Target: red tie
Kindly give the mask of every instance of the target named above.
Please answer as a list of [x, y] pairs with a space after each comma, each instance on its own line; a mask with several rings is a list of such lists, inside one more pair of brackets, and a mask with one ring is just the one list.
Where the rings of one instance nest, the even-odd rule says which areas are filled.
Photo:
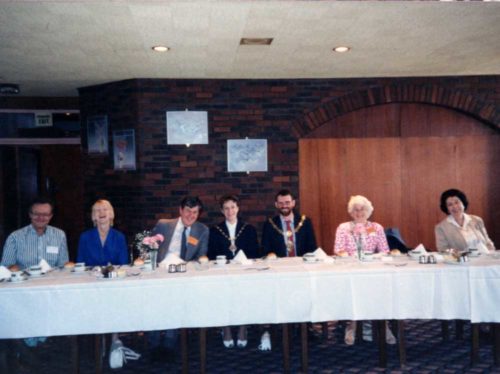
[[294, 257], [295, 255], [294, 237], [293, 232], [291, 226], [291, 222], [288, 220], [286, 220], [287, 238], [287, 251], [288, 257]]

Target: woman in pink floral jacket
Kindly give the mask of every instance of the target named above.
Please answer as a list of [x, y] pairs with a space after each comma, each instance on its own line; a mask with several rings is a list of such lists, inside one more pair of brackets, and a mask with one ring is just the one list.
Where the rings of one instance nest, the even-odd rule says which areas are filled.
[[354, 220], [339, 225], [336, 232], [334, 251], [335, 255], [343, 251], [347, 252], [349, 256], [357, 256], [357, 246], [360, 244], [364, 252], [369, 253], [376, 253], [380, 252], [387, 253], [389, 249], [383, 227], [378, 223], [367, 221], [373, 211], [373, 206], [371, 202], [363, 196], [358, 195], [351, 197], [348, 206], [348, 212]]
[[[366, 197], [358, 195], [350, 198], [348, 205], [348, 212], [354, 220], [340, 224], [336, 231], [334, 253], [338, 255], [346, 253], [350, 256], [358, 257], [358, 248], [364, 253], [387, 253], [389, 249], [383, 227], [378, 223], [367, 221], [373, 211], [373, 205]], [[353, 345], [355, 340], [356, 326], [356, 321], [350, 321], [346, 327], [344, 340], [347, 345]], [[372, 340], [371, 329], [366, 322], [363, 325], [363, 338], [365, 340]], [[396, 340], [388, 326], [386, 326], [386, 342], [389, 344], [395, 344]]]

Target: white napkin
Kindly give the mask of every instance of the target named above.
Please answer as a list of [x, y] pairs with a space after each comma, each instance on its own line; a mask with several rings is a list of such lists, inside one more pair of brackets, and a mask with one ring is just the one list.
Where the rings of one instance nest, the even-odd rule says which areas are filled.
[[52, 269], [50, 265], [49, 265], [45, 259], [41, 259], [38, 265], [39, 267], [40, 265], [42, 273], [46, 273], [50, 271]]
[[234, 257], [233, 261], [242, 265], [248, 265], [252, 264], [252, 261], [247, 258], [246, 255], [243, 250], [239, 250], [235, 257]]
[[427, 255], [427, 252], [424, 247], [423, 244], [419, 244], [417, 247], [410, 251], [409, 252], [410, 256], [414, 258], [416, 257], [417, 258], [422, 255]]
[[166, 269], [167, 269], [169, 265], [173, 264], [177, 265], [184, 262], [177, 254], [171, 253], [165, 257], [165, 259], [158, 264], [159, 268]]
[[9, 270], [4, 266], [0, 266], [0, 279], [9, 279], [11, 276], [11, 271]]
[[322, 248], [320, 247], [318, 247], [313, 253], [314, 257], [324, 262], [325, 263], [333, 263], [334, 261], [334, 259], [326, 254]]

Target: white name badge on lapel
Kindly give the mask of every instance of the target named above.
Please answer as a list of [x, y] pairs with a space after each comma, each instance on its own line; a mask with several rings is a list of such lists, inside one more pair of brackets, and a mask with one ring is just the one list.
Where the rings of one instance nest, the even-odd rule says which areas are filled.
[[56, 246], [47, 246], [47, 249], [46, 250], [48, 254], [58, 254], [59, 252], [59, 248]]

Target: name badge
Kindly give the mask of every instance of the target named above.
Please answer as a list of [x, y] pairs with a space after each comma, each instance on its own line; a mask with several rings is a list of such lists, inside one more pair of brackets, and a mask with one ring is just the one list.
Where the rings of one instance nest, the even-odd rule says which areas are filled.
[[196, 238], [192, 236], [189, 236], [187, 240], [187, 244], [188, 243], [195, 246], [198, 244], [199, 240]]
[[58, 254], [59, 252], [59, 248], [56, 246], [47, 246], [46, 250], [48, 254]]

